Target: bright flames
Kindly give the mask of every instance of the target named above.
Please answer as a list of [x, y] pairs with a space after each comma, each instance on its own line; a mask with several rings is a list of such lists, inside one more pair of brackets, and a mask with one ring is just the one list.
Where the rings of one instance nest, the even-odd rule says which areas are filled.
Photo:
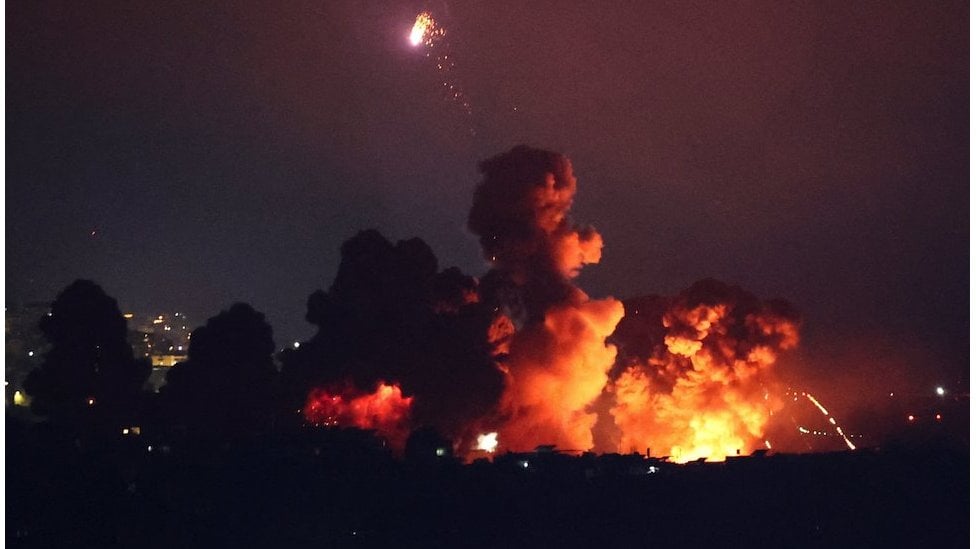
[[728, 293], [709, 303], [698, 303], [698, 299], [682, 296], [672, 303], [661, 319], [664, 329], [663, 341], [655, 347], [655, 352], [643, 363], [631, 364], [612, 384], [615, 403], [610, 412], [622, 433], [619, 448], [620, 452], [646, 451], [681, 463], [701, 459], [720, 462], [728, 456], [743, 455], [770, 446], [764, 438], [764, 431], [772, 413], [783, 405], [779, 399], [771, 397], [766, 385], [774, 382], [770, 372], [779, 351], [795, 346], [798, 340], [795, 322], [766, 306], [745, 300], [727, 289], [719, 288], [717, 293]]
[[324, 426], [353, 427], [375, 431], [389, 441], [395, 448], [403, 449], [409, 432], [409, 416], [413, 397], [404, 397], [399, 385], [380, 382], [372, 393], [360, 393], [349, 387], [339, 391], [317, 388], [311, 390], [303, 411], [305, 419], [312, 424]]

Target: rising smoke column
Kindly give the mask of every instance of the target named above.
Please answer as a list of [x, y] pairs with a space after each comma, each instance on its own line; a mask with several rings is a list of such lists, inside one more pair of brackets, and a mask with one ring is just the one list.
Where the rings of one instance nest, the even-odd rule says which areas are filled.
[[628, 300], [626, 316], [610, 340], [621, 347], [611, 388], [616, 401], [610, 412], [621, 433], [619, 452], [650, 451], [653, 455], [666, 456], [681, 462], [702, 458], [715, 460], [765, 447], [764, 433], [772, 412], [783, 406], [772, 367], [780, 353], [798, 344], [798, 317], [787, 303], [780, 301], [763, 301], [739, 288], [709, 279], [697, 283], [674, 298], [652, 296]]
[[[482, 301], [494, 307], [500, 318], [491, 337], [505, 336], [508, 354], [499, 358], [507, 380], [499, 408], [499, 445], [510, 450], [528, 450], [540, 444], [554, 444], [565, 449], [588, 450], [594, 445], [591, 431], [597, 415], [587, 409], [603, 390], [617, 350], [604, 342], [623, 315], [622, 303], [614, 299], [592, 300], [571, 282], [583, 265], [599, 262], [603, 240], [593, 228], [574, 225], [567, 217], [577, 188], [570, 161], [558, 153], [521, 146], [480, 164], [484, 178], [476, 189], [468, 224], [470, 230], [479, 237], [484, 256], [493, 267], [481, 282]], [[510, 327], [508, 335], [498, 327]]]

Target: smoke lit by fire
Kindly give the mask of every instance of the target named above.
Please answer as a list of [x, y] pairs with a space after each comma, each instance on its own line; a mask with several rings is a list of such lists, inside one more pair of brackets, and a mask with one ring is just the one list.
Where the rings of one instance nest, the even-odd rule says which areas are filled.
[[496, 303], [516, 328], [508, 342], [509, 353], [501, 361], [507, 380], [498, 413], [499, 444], [506, 449], [523, 450], [542, 444], [555, 444], [562, 448], [587, 450], [593, 446], [592, 429], [598, 417], [588, 408], [604, 388], [615, 357], [615, 348], [604, 343], [624, 313], [621, 303], [614, 299], [592, 300], [571, 282], [584, 264], [599, 262], [603, 240], [592, 228], [573, 225], [567, 217], [578, 185], [569, 160], [559, 154], [520, 147], [482, 163], [485, 178], [476, 190], [468, 227], [479, 236], [485, 257], [492, 263], [492, 271], [486, 276], [494, 286], [486, 288], [488, 302]]
[[[312, 389], [305, 406], [305, 418], [313, 424], [373, 429], [401, 448], [411, 428], [431, 426], [471, 452], [524, 451], [544, 444], [577, 451], [647, 452], [681, 462], [699, 459], [717, 460], [770, 447], [770, 420], [783, 405], [775, 364], [780, 355], [798, 345], [799, 317], [786, 302], [761, 300], [743, 289], [710, 279], [699, 281], [677, 295], [593, 299], [573, 283], [582, 267], [600, 261], [604, 240], [592, 227], [577, 225], [569, 217], [578, 184], [568, 159], [556, 153], [522, 146], [483, 162], [467, 226], [478, 238], [490, 270], [477, 280], [453, 268], [439, 272], [433, 252], [419, 239], [391, 243], [374, 231], [364, 231], [344, 244], [340, 271], [328, 293], [316, 292], [309, 301], [309, 320], [319, 326], [318, 335], [287, 358], [284, 371], [313, 380], [316, 387], [334, 387], [337, 380], [353, 380], [342, 390]], [[376, 389], [367, 394], [352, 388], [372, 386]]]
[[[762, 302], [744, 291], [712, 280], [699, 282], [676, 298], [655, 301], [664, 311], [634, 309], [631, 314], [648, 316], [660, 325], [651, 327], [646, 356], [631, 356], [611, 388], [616, 400], [611, 412], [622, 434], [619, 446], [621, 451], [646, 451], [682, 462], [703, 458], [714, 460], [766, 447], [764, 431], [772, 413], [782, 407], [772, 370], [779, 352], [793, 347], [799, 342], [796, 317], [785, 304]], [[634, 325], [624, 325], [617, 339], [624, 341], [635, 338]]]

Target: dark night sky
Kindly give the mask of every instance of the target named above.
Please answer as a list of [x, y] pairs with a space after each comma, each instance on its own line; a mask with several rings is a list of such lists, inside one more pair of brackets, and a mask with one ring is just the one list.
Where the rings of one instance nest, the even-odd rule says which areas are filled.
[[[457, 265], [472, 275], [485, 272], [476, 239], [464, 229], [480, 160], [523, 143], [563, 152], [571, 158], [580, 184], [574, 218], [595, 225], [606, 241], [603, 262], [582, 271], [581, 285], [594, 296], [673, 293], [708, 275], [795, 304], [805, 317], [803, 350], [792, 366], [795, 375], [850, 381], [911, 380], [910, 385], [969, 383], [968, 5], [964, 2], [523, 2], [367, 2], [11, 2], [7, 3], [6, 301], [50, 300], [75, 277], [95, 279], [128, 310], [186, 312], [201, 323], [235, 301], [246, 300], [268, 315], [280, 343], [312, 333], [303, 319], [307, 295], [332, 283], [341, 242], [363, 228], [376, 227], [389, 238], [423, 237], [446, 266]], [[451, 76], [472, 100], [471, 117], [438, 94], [440, 75], [405, 39], [417, 11], [430, 8], [446, 29], [457, 64]]]

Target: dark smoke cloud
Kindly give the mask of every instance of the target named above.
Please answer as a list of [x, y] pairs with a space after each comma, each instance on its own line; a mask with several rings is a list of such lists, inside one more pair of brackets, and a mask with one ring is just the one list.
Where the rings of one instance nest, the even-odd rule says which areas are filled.
[[468, 227], [479, 239], [485, 258], [493, 267], [483, 280], [482, 298], [509, 306], [517, 320], [538, 321], [549, 306], [574, 299], [577, 291], [570, 282], [583, 264], [599, 262], [602, 240], [592, 227], [574, 225], [568, 217], [577, 186], [570, 161], [558, 153], [519, 145], [508, 152], [482, 162], [479, 167], [484, 177], [475, 190], [474, 201], [469, 214]]
[[438, 271], [438, 261], [427, 244], [416, 238], [392, 243], [375, 230], [362, 231], [344, 243], [338, 272], [328, 292], [318, 290], [309, 297], [307, 320], [318, 327], [317, 334], [298, 349], [283, 353], [283, 376], [298, 409], [312, 387], [339, 387], [351, 383], [361, 392], [373, 391], [379, 381], [401, 384], [405, 396], [415, 397], [410, 420], [415, 426], [430, 425], [449, 436], [460, 436], [465, 427], [490, 410], [501, 392], [503, 378], [491, 359], [492, 348], [485, 337], [493, 317], [487, 307], [477, 302], [477, 280], [454, 268]]

